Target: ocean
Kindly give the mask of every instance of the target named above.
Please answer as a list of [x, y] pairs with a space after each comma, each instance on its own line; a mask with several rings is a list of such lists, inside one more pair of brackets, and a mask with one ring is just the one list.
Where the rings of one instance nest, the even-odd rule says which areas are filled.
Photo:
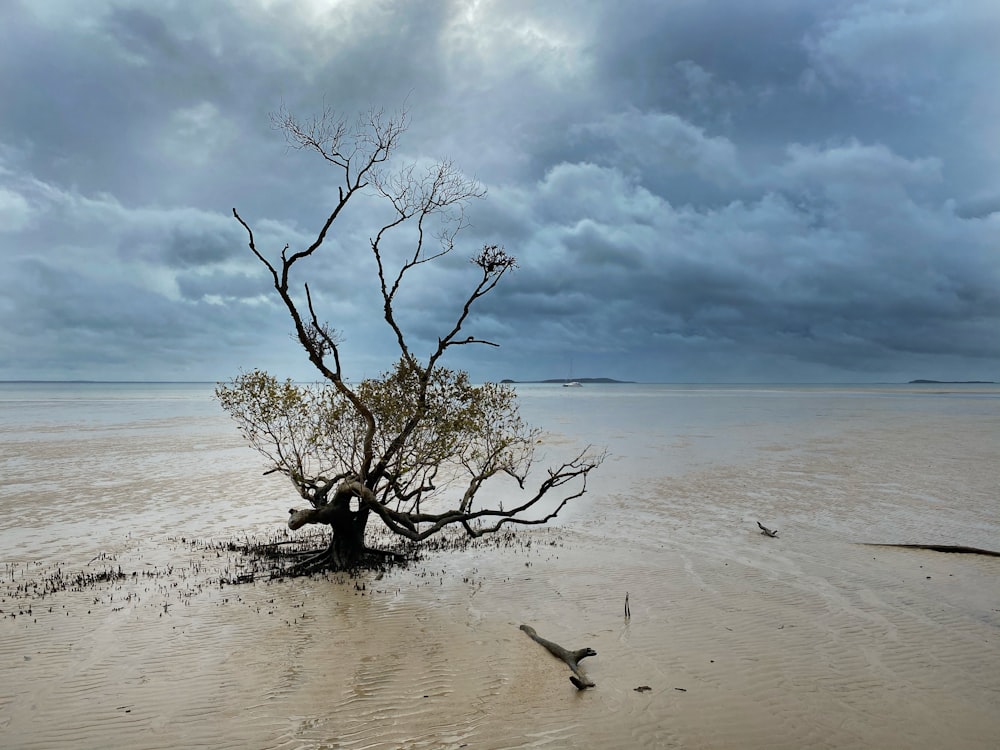
[[[525, 420], [542, 430], [540, 471], [590, 446], [608, 453], [583, 497], [566, 508], [550, 529], [527, 528], [504, 547], [430, 553], [415, 567], [356, 582], [333, 576], [240, 587], [219, 586], [219, 572], [237, 560], [192, 545], [192, 540], [223, 540], [279, 530], [298, 499], [288, 482], [265, 471], [204, 383], [0, 383], [0, 546], [5, 588], [0, 589], [0, 747], [185, 747], [552, 747], [993, 747], [1000, 726], [1000, 558], [868, 545], [933, 544], [1000, 550], [1000, 386], [987, 384], [783, 385], [602, 384], [573, 388], [541, 384], [515, 385]], [[556, 641], [598, 650], [585, 664], [598, 687], [578, 694], [561, 668], [518, 631], [522, 621]], [[30, 585], [56, 571], [95, 571], [120, 567], [124, 581], [39, 598]], [[779, 531], [773, 540], [758, 533], [757, 521]], [[631, 596], [631, 619], [621, 618], [625, 593]]]
[[[592, 490], [570, 515], [586, 514], [601, 493], [656, 494], [664, 483], [713, 468], [801, 473], [801, 491], [813, 497], [817, 518], [825, 509], [861, 534], [865, 525], [885, 528], [886, 541], [915, 541], [916, 523], [926, 524], [925, 537], [1000, 549], [1000, 384], [842, 385], [745, 385], [601, 384], [569, 389], [547, 384], [516, 385], [523, 417], [551, 438], [541, 452], [555, 462], [587, 443], [610, 453], [606, 465], [592, 475]], [[244, 444], [207, 383], [7, 383], [0, 383], [0, 555], [14, 560], [130, 533], [156, 533], [158, 526], [211, 537], [281, 522], [296, 497], [290, 486], [276, 477], [262, 477], [262, 460]], [[851, 522], [832, 508], [845, 483], [867, 475], [872, 502]], [[887, 499], [920, 503], [921, 514], [897, 530], [881, 512]], [[840, 474], [809, 477], [809, 461], [827, 462], [836, 456]]]

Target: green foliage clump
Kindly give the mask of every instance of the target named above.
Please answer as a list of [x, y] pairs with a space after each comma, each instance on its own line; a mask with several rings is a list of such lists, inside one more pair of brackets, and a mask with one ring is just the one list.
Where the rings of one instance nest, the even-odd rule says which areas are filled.
[[[465, 478], [477, 486], [499, 472], [521, 481], [529, 468], [538, 431], [528, 427], [520, 417], [516, 394], [510, 386], [492, 383], [474, 385], [466, 372], [436, 367], [424, 388], [422, 370], [401, 358], [392, 370], [354, 385], [351, 390], [368, 412], [360, 411], [344, 390], [329, 382], [300, 384], [278, 378], [261, 370], [249, 371], [216, 388], [216, 395], [251, 446], [267, 458], [273, 469], [288, 475], [303, 498], [318, 505], [337, 482], [350, 478], [368, 485], [380, 502], [401, 510], [418, 510], [422, 502], [442, 494]], [[374, 424], [371, 438], [372, 454], [367, 456], [364, 449], [369, 428], [369, 415]], [[471, 506], [471, 497], [463, 494], [460, 508], [467, 512]]]

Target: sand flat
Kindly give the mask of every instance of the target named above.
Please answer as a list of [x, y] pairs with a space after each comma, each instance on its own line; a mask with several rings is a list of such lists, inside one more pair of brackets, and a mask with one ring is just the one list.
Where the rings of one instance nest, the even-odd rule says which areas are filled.
[[[694, 462], [687, 471], [659, 470], [646, 459], [678, 443], [674, 433], [633, 452], [619, 448], [594, 482], [592, 492], [557, 528], [524, 530], [514, 546], [436, 553], [410, 568], [354, 581], [336, 576], [220, 588], [219, 575], [235, 570], [239, 560], [191, 545], [191, 535], [263, 532], [282, 522], [284, 490], [217, 436], [199, 438], [227, 459], [210, 463], [173, 426], [142, 444], [112, 430], [82, 442], [99, 456], [74, 455], [71, 440], [14, 437], [5, 441], [9, 481], [37, 493], [83, 493], [79, 514], [49, 525], [22, 510], [0, 518], [5, 565], [0, 591], [0, 746], [7, 748], [803, 748], [994, 748], [1000, 732], [1000, 558], [867, 546], [865, 542], [997, 544], [995, 419], [901, 416], [896, 426], [864, 422], [850, 430], [763, 436], [731, 460]], [[590, 646], [599, 653], [582, 663], [597, 688], [580, 692], [569, 683], [569, 671], [517, 628], [524, 622], [568, 648]], [[42, 597], [22, 589], [62, 568], [68, 576], [120, 568], [125, 579]], [[144, 470], [133, 477], [112, 470], [121, 455]], [[780, 529], [775, 540], [759, 534], [757, 519]], [[67, 469], [35, 478], [31, 465]], [[692, 443], [712, 438], [708, 430], [688, 435]], [[752, 439], [756, 426], [738, 430], [740, 440]], [[632, 617], [624, 619], [624, 593], [629, 592]]]
[[[840, 541], [818, 551], [816, 539], [766, 539], [748, 528], [726, 556], [666, 543], [623, 552], [595, 526], [539, 534], [532, 552], [468, 551], [429, 561], [422, 567], [388, 574], [361, 593], [352, 582], [322, 578], [266, 585], [199, 589], [198, 575], [186, 575], [177, 588], [162, 580], [132, 587], [141, 598], [112, 612], [131, 586], [55, 595], [28, 615], [0, 620], [6, 689], [0, 698], [0, 725], [5, 747], [547, 747], [992, 747], [1000, 729], [1000, 655], [995, 590], [1000, 564], [996, 559], [906, 550], [879, 550]], [[517, 629], [522, 621], [569, 647], [593, 646], [599, 653], [583, 663], [598, 688], [580, 693], [568, 683], [569, 671]], [[631, 619], [623, 618], [624, 591], [630, 593]], [[185, 550], [172, 554], [179, 571]]]

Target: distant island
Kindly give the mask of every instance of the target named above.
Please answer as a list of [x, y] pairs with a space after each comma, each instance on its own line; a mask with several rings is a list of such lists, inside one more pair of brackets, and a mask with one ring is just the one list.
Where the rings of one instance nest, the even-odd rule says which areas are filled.
[[972, 381], [944, 381], [925, 379], [918, 379], [909, 381], [908, 384], [997, 384], [996, 381], [980, 381], [976, 380]]
[[528, 381], [518, 381], [511, 379], [504, 379], [499, 382], [506, 384], [515, 384], [519, 383], [528, 384], [563, 384], [573, 382], [584, 384], [624, 384], [633, 383], [636, 381], [622, 381], [610, 378], [560, 378], [558, 379], [551, 379]]

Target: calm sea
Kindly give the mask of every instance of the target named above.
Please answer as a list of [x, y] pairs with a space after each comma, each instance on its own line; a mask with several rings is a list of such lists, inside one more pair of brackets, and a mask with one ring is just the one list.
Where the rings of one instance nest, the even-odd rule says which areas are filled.
[[[533, 384], [516, 386], [526, 421], [543, 429], [546, 459], [561, 460], [587, 444], [608, 450], [609, 458], [593, 478], [591, 492], [568, 518], [593, 517], [605, 496], [645, 498], [665, 508], [721, 507], [743, 521], [764, 511], [784, 522], [807, 523], [862, 535], [871, 527], [896, 542], [917, 534], [948, 542], [1000, 548], [1000, 385], [588, 385], [578, 388]], [[6, 560], [68, 555], [83, 546], [88, 550], [136, 536], [222, 535], [279, 526], [296, 498], [280, 477], [262, 476], [263, 463], [244, 443], [213, 397], [213, 383], [0, 383], [0, 557]]]

